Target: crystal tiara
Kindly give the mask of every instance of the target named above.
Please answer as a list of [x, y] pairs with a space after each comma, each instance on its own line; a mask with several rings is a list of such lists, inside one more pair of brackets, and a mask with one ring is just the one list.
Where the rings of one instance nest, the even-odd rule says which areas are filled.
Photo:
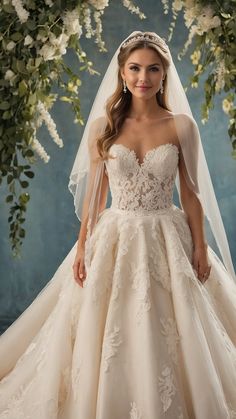
[[138, 41], [148, 41], [153, 43], [157, 45], [157, 46], [161, 46], [167, 49], [168, 49], [168, 47], [164, 39], [160, 37], [157, 34], [156, 36], [147, 34], [143, 34], [141, 35], [133, 36], [126, 41], [121, 45], [121, 48], [123, 48], [130, 44], [131, 43]]

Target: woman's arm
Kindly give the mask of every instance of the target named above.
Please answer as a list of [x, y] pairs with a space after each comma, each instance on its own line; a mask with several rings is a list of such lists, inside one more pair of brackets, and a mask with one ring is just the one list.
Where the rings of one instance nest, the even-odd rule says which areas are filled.
[[183, 156], [180, 150], [179, 168], [180, 190], [180, 197], [182, 206], [185, 213], [186, 213], [193, 240], [193, 266], [197, 272], [199, 278], [202, 282], [208, 278], [210, 271], [210, 267], [208, 263], [207, 250], [207, 245], [205, 237], [204, 224], [204, 215], [202, 207], [200, 202], [198, 198], [194, 192], [190, 189], [186, 181], [186, 169]]

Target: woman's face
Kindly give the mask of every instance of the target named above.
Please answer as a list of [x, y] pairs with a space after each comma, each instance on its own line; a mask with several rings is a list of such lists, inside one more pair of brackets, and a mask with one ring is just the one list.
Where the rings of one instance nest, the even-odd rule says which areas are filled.
[[126, 81], [127, 88], [132, 94], [134, 96], [138, 98], [148, 99], [154, 95], [158, 92], [161, 86], [161, 82], [164, 77], [164, 68], [160, 57], [158, 53], [152, 49], [148, 48], [144, 48], [135, 50], [131, 53], [126, 61], [124, 66], [121, 70], [122, 79]]

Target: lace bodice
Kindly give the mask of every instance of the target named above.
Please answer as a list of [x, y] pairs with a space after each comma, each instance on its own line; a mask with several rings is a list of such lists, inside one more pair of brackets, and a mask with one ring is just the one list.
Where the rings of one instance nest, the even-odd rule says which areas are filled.
[[143, 162], [140, 163], [134, 150], [131, 150], [122, 144], [113, 144], [110, 148], [109, 153], [116, 157], [115, 159], [108, 159], [106, 162], [106, 167], [108, 174], [112, 200], [111, 208], [135, 211], [143, 213], [156, 210], [169, 208], [173, 202], [173, 195], [174, 183], [177, 171], [179, 152], [178, 148], [175, 144], [167, 143], [158, 146], [150, 150], [145, 154]]

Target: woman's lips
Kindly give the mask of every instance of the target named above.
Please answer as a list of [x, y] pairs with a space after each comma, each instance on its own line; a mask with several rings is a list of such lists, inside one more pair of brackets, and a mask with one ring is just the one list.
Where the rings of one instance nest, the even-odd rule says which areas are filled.
[[138, 88], [142, 90], [145, 90], [151, 88], [148, 86], [135, 86]]

